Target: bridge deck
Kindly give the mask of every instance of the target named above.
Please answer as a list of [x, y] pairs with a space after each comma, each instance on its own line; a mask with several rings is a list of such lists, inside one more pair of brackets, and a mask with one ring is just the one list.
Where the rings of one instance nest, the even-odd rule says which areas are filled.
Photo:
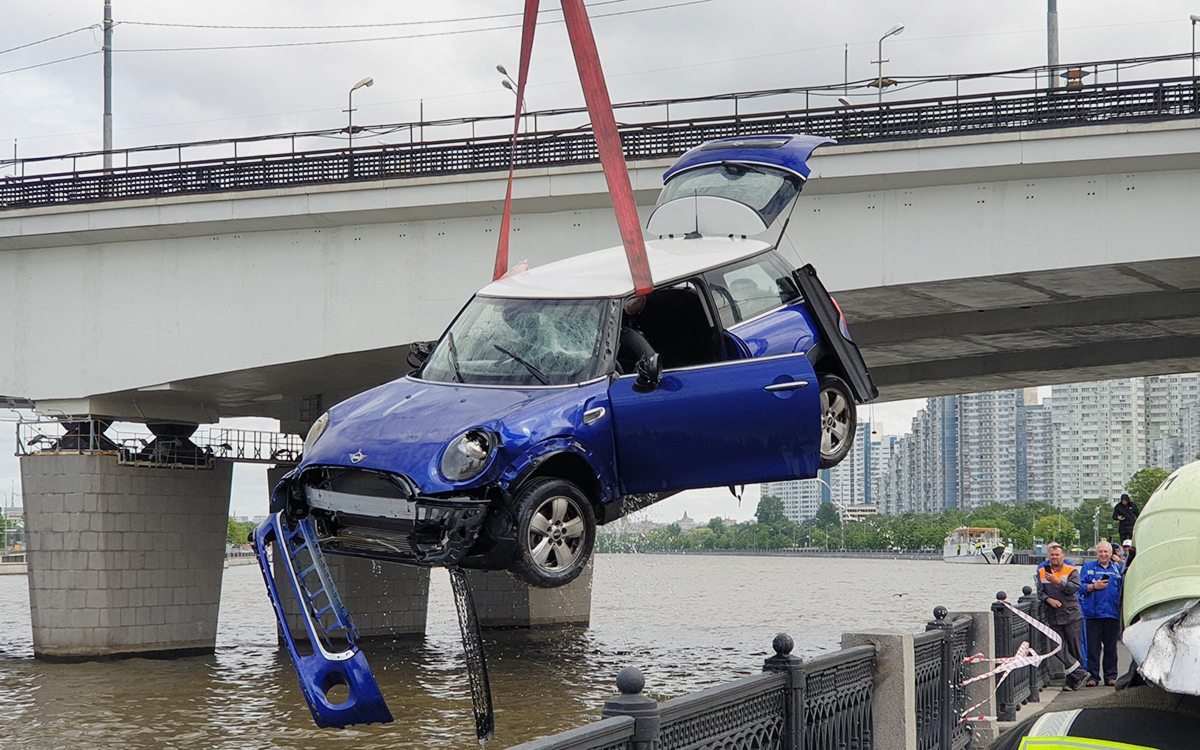
[[[672, 157], [714, 138], [801, 132], [835, 138], [842, 143], [884, 141], [1017, 130], [1055, 128], [1116, 121], [1145, 121], [1200, 117], [1200, 81], [1189, 77], [1132, 81], [897, 101], [884, 104], [798, 110], [622, 125], [621, 136], [626, 158], [632, 161]], [[11, 177], [0, 183], [0, 210], [152, 196], [196, 194], [412, 177], [478, 173], [507, 170], [512, 153], [510, 139], [502, 135], [477, 138], [248, 156], [147, 165]], [[597, 163], [595, 139], [589, 129], [574, 128], [524, 134], [517, 139], [515, 158], [518, 169]]]

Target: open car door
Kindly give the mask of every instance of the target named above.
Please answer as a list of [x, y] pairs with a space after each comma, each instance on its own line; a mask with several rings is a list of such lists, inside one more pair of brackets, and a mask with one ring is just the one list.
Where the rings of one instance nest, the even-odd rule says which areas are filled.
[[879, 393], [870, 375], [858, 346], [850, 339], [840, 310], [817, 276], [815, 269], [810, 263], [795, 271], [794, 276], [811, 311], [822, 341], [830, 348], [840, 368], [835, 374], [843, 378], [853, 390], [856, 401], [863, 403], [871, 401], [878, 397]]
[[612, 409], [618, 472], [624, 495], [816, 477], [820, 458], [820, 419], [819, 388], [812, 366], [801, 352], [781, 356], [727, 361], [665, 371], [656, 389], [645, 393], [635, 390], [636, 375], [621, 376], [609, 388]]

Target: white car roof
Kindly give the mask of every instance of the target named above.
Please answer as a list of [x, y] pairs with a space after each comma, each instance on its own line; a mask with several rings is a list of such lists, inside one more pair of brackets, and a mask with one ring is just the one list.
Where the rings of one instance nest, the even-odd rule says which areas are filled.
[[[558, 261], [507, 276], [484, 287], [478, 294], [482, 296], [515, 298], [579, 299], [624, 297], [633, 294], [634, 286], [624, 248], [619, 246]], [[666, 239], [646, 241], [646, 249], [654, 285], [658, 285], [694, 276], [704, 271], [756, 255], [770, 248], [769, 244], [758, 240], [724, 237], [701, 237], [693, 239]]]

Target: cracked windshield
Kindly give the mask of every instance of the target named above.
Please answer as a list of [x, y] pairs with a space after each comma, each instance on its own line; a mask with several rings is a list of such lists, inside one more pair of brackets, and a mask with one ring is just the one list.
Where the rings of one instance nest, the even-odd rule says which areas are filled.
[[601, 374], [599, 353], [603, 315], [607, 300], [560, 300], [491, 298], [477, 297], [459, 317], [439, 343], [421, 374], [426, 380], [477, 384], [528, 385], [561, 385], [586, 381]]

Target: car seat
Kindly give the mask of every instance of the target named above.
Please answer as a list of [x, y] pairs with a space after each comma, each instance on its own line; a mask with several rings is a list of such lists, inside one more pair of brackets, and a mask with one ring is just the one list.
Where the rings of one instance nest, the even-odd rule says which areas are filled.
[[713, 328], [702, 301], [694, 290], [686, 288], [672, 288], [655, 291], [647, 297], [646, 308], [638, 317], [637, 326], [660, 357], [664, 370], [719, 361], [717, 342]]

